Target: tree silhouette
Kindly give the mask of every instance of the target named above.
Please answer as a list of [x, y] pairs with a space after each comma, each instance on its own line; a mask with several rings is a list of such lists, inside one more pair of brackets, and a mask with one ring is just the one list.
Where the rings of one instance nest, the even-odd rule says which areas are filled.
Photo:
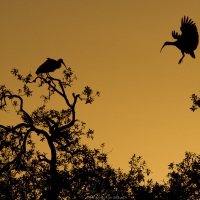
[[187, 152], [186, 151], [184, 160], [178, 164], [171, 163], [169, 166], [170, 171], [172, 171], [168, 174], [169, 178], [169, 182], [168, 180], [169, 186], [169, 190], [168, 199], [186, 200], [191, 199], [191, 200], [196, 199], [200, 199], [200, 155], [191, 152]]
[[[14, 69], [10, 72], [24, 83], [23, 89], [19, 89], [18, 94], [13, 93], [4, 86], [0, 87], [0, 109], [6, 112], [8, 101], [11, 101], [22, 121], [14, 127], [0, 125], [1, 138], [1, 159], [0, 166], [1, 182], [4, 186], [4, 190], [5, 194], [1, 193], [1, 195], [15, 199], [30, 199], [37, 196], [41, 196], [41, 198], [56, 199], [62, 188], [61, 171], [63, 174], [63, 169], [69, 168], [69, 163], [74, 164], [73, 168], [77, 165], [82, 164], [81, 159], [87, 158], [87, 147], [80, 144], [81, 137], [85, 135], [89, 138], [93, 138], [93, 130], [84, 131], [85, 124], [76, 119], [76, 115], [75, 108], [78, 100], [82, 100], [88, 103], [92, 103], [96, 95], [99, 96], [99, 92], [93, 95], [93, 91], [90, 87], [86, 86], [84, 90], [81, 94], [72, 94], [73, 100], [74, 101], [70, 102], [65, 89], [71, 85], [74, 79], [73, 71], [69, 68], [63, 72], [64, 77], [62, 81], [50, 76], [37, 76], [34, 80], [32, 75], [30, 73], [25, 77], [19, 74], [18, 69]], [[43, 95], [44, 105], [38, 108], [30, 114], [24, 110], [24, 104], [23, 95], [29, 97], [33, 94], [29, 87], [30, 84], [36, 84], [40, 87], [47, 84], [49, 93], [47, 97]], [[59, 111], [46, 109], [46, 105], [51, 96], [56, 94], [62, 98], [63, 98], [66, 104], [66, 108]], [[32, 136], [35, 132], [40, 137], [42, 142], [47, 142], [50, 149], [50, 159], [43, 153], [36, 151]], [[98, 151], [94, 152], [94, 154], [99, 155]], [[9, 191], [6, 187], [10, 187]]]
[[[87, 145], [82, 143], [82, 138], [86, 137], [93, 140], [94, 131], [85, 127], [85, 123], [76, 118], [76, 106], [79, 101], [83, 101], [87, 104], [91, 104], [94, 100], [96, 96], [99, 96], [99, 92], [95, 92], [87, 85], [82, 92], [78, 94], [73, 93], [70, 95], [67, 89], [72, 86], [73, 82], [76, 78], [71, 68], [64, 69], [62, 81], [47, 74], [41, 74], [35, 78], [30, 74], [24, 77], [14, 68], [11, 72], [17, 79], [23, 83], [23, 87], [16, 94], [5, 87], [7, 86], [0, 86], [0, 110], [6, 112], [10, 101], [17, 113], [21, 118], [21, 122], [13, 126], [0, 125], [0, 199], [50, 199], [54, 200], [59, 199], [97, 199], [122, 198], [143, 199], [150, 191], [150, 187], [145, 186], [145, 174], [149, 174], [150, 172], [142, 158], [133, 155], [130, 161], [130, 171], [126, 174], [120, 169], [114, 169], [107, 163], [107, 153], [103, 153], [104, 144], [99, 148], [90, 149]], [[44, 103], [30, 114], [24, 107], [24, 102], [27, 97], [32, 97], [33, 92], [30, 88], [34, 85], [38, 85], [40, 87], [47, 86], [47, 95], [41, 95]], [[48, 104], [53, 95], [57, 95], [56, 100], [59, 98], [65, 102], [63, 106], [62, 110], [48, 109]], [[42, 143], [46, 143], [49, 148], [49, 154], [43, 152], [37, 149], [33, 139], [33, 135], [37, 135]]]
[[[125, 199], [148, 200], [160, 199], [164, 200], [181, 199], [200, 199], [200, 160], [200, 156], [190, 152], [186, 152], [185, 157], [181, 163], [177, 164], [171, 163], [169, 166], [168, 181], [161, 183], [155, 183], [146, 177], [151, 173], [142, 157], [133, 154], [129, 162], [130, 170], [126, 173], [120, 169], [114, 169], [108, 164], [107, 155], [104, 151], [104, 143], [98, 148], [92, 149], [82, 142], [83, 138], [93, 139], [94, 135], [94, 131], [90, 129], [86, 129], [86, 124], [76, 118], [76, 106], [79, 101], [83, 101], [87, 104], [92, 104], [96, 96], [100, 96], [99, 92], [95, 92], [88, 86], [84, 87], [83, 91], [77, 94], [74, 93], [70, 94], [68, 89], [72, 84], [76, 78], [71, 68], [67, 68], [63, 73], [63, 78], [59, 79], [46, 74], [41, 74], [34, 78], [30, 73], [26, 77], [22, 76], [17, 69], [13, 69], [11, 72], [17, 79], [23, 83], [23, 87], [15, 93], [7, 89], [5, 85], [0, 86], [0, 106], [1, 112], [7, 112], [11, 102], [17, 114], [21, 117], [21, 121], [17, 125], [9, 126], [0, 124], [0, 199], [18, 199], [22, 200], [37, 199], [45, 199], [49, 200], [64, 199]], [[30, 113], [25, 108], [24, 103], [35, 93], [30, 88], [35, 85], [47, 88], [47, 95], [40, 95], [43, 101], [42, 105]], [[60, 111], [48, 107], [51, 99], [56, 95], [56, 101], [63, 100], [65, 103]], [[38, 136], [42, 144], [46, 144], [49, 148], [49, 153], [45, 153], [37, 148], [34, 142], [34, 135]], [[196, 110], [200, 105], [200, 98], [194, 94], [191, 97], [193, 104], [191, 110]]]
[[[200, 155], [190, 152], [185, 152], [185, 157], [179, 164], [171, 163], [167, 166], [170, 171], [168, 174], [168, 180], [166, 183], [160, 184], [154, 184], [151, 186], [152, 190], [152, 194], [154, 197], [158, 197], [157, 194], [159, 195], [160, 199], [173, 200], [193, 200], [200, 199]], [[196, 110], [200, 107], [200, 99], [197, 94], [192, 94], [191, 97], [193, 104], [190, 109], [194, 112]]]

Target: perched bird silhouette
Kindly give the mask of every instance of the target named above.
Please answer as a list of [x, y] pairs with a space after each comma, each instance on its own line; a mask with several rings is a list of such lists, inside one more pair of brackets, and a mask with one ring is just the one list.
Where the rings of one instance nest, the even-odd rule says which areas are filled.
[[172, 45], [176, 46], [180, 51], [181, 49], [182, 56], [178, 63], [180, 64], [182, 61], [185, 55], [185, 53], [188, 54], [190, 54], [192, 58], [195, 58], [194, 50], [197, 48], [199, 38], [197, 28], [195, 23], [188, 17], [184, 16], [181, 20], [181, 25], [180, 29], [182, 33], [181, 35], [174, 31], [172, 31], [172, 37], [177, 40], [173, 42], [165, 42], [160, 51], [160, 53], [164, 46], [168, 45]]
[[66, 66], [62, 59], [58, 59], [57, 61], [53, 59], [49, 58], [47, 58], [47, 60], [40, 66], [39, 67], [36, 71], [36, 73], [37, 75], [41, 73], [47, 73], [52, 72], [61, 67], [61, 63], [62, 64], [66, 67]]

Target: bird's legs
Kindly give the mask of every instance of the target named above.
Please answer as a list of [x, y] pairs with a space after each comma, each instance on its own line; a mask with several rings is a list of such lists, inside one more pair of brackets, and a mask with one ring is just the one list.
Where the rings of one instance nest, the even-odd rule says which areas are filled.
[[184, 52], [182, 52], [182, 57], [179, 61], [178, 64], [180, 64], [185, 56]]

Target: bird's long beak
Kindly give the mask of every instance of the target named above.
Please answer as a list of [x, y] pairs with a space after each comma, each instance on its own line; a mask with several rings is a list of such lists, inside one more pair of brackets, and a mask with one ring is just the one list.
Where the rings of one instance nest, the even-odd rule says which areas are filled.
[[166, 44], [165, 42], [160, 51], [161, 53], [162, 50]]
[[66, 70], [67, 68], [64, 62], [61, 63], [65, 66]]

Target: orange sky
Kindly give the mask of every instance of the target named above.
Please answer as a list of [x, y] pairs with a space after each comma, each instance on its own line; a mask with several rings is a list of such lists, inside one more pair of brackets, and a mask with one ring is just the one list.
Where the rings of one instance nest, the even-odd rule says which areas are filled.
[[[153, 172], [152, 177], [160, 182], [168, 172], [167, 165], [171, 162], [180, 162], [184, 157], [184, 151], [200, 152], [200, 122], [200, 111], [190, 112], [191, 103], [190, 99], [191, 93], [198, 93], [200, 89], [200, 47], [196, 51], [196, 60], [187, 55], [184, 59], [182, 65], [177, 65], [182, 53], [175, 47], [165, 47], [160, 54], [160, 49], [165, 41], [173, 41], [171, 34], [172, 30], [180, 31], [180, 21], [185, 14], [193, 19], [200, 31], [200, 17], [199, 10], [200, 4], [199, 0], [193, 0], [192, 3], [186, 0], [170, 1], [102, 0], [81, 0], [71, 1], [67, 0], [51, 1], [5, 1], [1, 2], [0, 13], [1, 36], [0, 41], [0, 84], [5, 84], [8, 88], [15, 90], [21, 85], [11, 76], [10, 71], [13, 67], [19, 68], [23, 74], [34, 73], [38, 66], [44, 62], [47, 57], [57, 59], [62, 57], [67, 66], [72, 67], [78, 78], [74, 86], [74, 91], [80, 91], [84, 86], [88, 85], [101, 92], [101, 97], [96, 100], [93, 105], [86, 105], [80, 102], [77, 108], [78, 117], [87, 123], [87, 128], [95, 129], [95, 139], [90, 143], [91, 147], [99, 147], [101, 143], [106, 142], [105, 152], [113, 151], [109, 154], [109, 163], [115, 168], [121, 167], [124, 171], [128, 171], [128, 162], [133, 153], [142, 156], [146, 160], [149, 167]], [[31, 111], [42, 103], [38, 101], [39, 89], [30, 101], [26, 101], [25, 106]], [[14, 118], [0, 112], [0, 123], [15, 123]], [[58, 77], [62, 71], [61, 68], [53, 74]]]

